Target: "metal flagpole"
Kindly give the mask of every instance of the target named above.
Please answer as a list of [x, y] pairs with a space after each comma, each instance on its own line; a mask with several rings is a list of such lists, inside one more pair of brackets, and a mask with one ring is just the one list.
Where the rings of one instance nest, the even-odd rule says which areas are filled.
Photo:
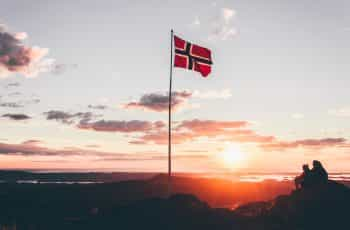
[[171, 43], [170, 62], [170, 75], [169, 94], [169, 104], [168, 123], [168, 194], [170, 197], [171, 193], [171, 109], [172, 85], [172, 81], [173, 63], [173, 31], [171, 28]]

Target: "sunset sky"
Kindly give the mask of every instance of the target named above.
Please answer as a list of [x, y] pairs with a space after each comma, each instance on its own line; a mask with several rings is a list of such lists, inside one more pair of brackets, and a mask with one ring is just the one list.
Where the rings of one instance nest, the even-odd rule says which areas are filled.
[[199, 73], [174, 68], [173, 81], [173, 154], [173, 167], [176, 172], [299, 172], [302, 164], [319, 158], [330, 172], [350, 172], [350, 44], [350, 0], [293, 0], [173, 1], [156, 1], [69, 0], [32, 1], [14, 0], [2, 2], [0, 11], [0, 169], [28, 169], [110, 171], [167, 171], [167, 94], [169, 81], [170, 29], [173, 28], [176, 35], [212, 50], [214, 63], [212, 72], [208, 78], [202, 78]]

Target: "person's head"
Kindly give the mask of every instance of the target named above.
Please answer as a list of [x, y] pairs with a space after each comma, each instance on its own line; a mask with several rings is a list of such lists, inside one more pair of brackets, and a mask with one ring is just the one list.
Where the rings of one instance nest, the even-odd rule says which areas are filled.
[[308, 164], [304, 164], [302, 167], [304, 172], [306, 172], [310, 171]]
[[316, 168], [322, 168], [322, 166], [321, 162], [317, 160], [313, 160], [313, 167]]

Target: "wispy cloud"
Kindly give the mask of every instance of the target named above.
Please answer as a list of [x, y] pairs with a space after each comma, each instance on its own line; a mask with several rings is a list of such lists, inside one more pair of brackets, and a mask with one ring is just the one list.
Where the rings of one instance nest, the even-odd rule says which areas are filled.
[[186, 129], [187, 129], [191, 131], [195, 131], [197, 133], [208, 133], [213, 132], [217, 133], [219, 131], [230, 129], [240, 128], [245, 127], [248, 125], [248, 121], [225, 121], [207, 120], [203, 120], [196, 119], [192, 120], [185, 120], [180, 123], [176, 128], [177, 130]]
[[[167, 93], [161, 94], [163, 93], [149, 93], [151, 94], [146, 94], [144, 95], [137, 101], [132, 102], [128, 103], [122, 105], [123, 108], [130, 109], [140, 109], [158, 112], [164, 112], [168, 110], [169, 104], [169, 97]], [[192, 92], [183, 91], [179, 91], [177, 92], [173, 92], [172, 95], [172, 104], [171, 102], [172, 109], [176, 110], [182, 108], [186, 105], [188, 99], [192, 96]]]
[[95, 144], [89, 144], [91, 145], [87, 145], [84, 147], [91, 148], [99, 148], [102, 146]]
[[25, 114], [11, 114], [10, 113], [2, 115], [2, 117], [9, 118], [9, 119], [18, 121], [22, 120], [26, 120], [31, 119], [31, 117]]
[[5, 88], [18, 87], [20, 86], [20, 83], [16, 82], [11, 82], [13, 83], [9, 83], [5, 85]]
[[120, 132], [124, 133], [141, 132], [145, 132], [157, 130], [162, 128], [166, 125], [161, 121], [154, 122], [135, 120], [127, 121], [109, 120], [105, 120], [91, 121], [81, 120], [77, 126], [79, 129], [92, 130], [100, 132]]
[[322, 139], [306, 139], [291, 141], [276, 141], [269, 143], [262, 144], [261, 147], [265, 150], [276, 150], [281, 151], [289, 149], [300, 148], [324, 148], [329, 147], [342, 146], [348, 142], [345, 138], [324, 138]]
[[22, 95], [21, 94], [20, 92], [12, 92], [8, 94], [9, 97], [18, 96]]
[[[269, 142], [275, 139], [276, 137], [259, 135], [252, 130], [246, 127], [250, 124], [246, 121], [227, 121], [205, 120], [193, 119], [195, 120], [185, 120], [178, 123], [174, 127], [172, 134], [172, 139], [174, 144], [181, 144], [187, 142], [193, 141], [199, 138], [211, 138], [218, 139], [224, 141], [244, 142], [257, 143], [262, 143]], [[168, 134], [166, 130], [161, 130], [158, 132], [149, 132], [141, 136], [136, 140], [141, 142], [139, 143], [144, 143], [167, 144], [168, 139]]]
[[58, 110], [50, 110], [52, 111], [45, 112], [44, 115], [45, 115], [47, 120], [54, 120], [60, 122], [64, 124], [72, 124], [78, 120], [82, 120], [87, 121], [92, 119], [93, 118], [97, 117], [97, 116], [90, 112], [83, 112], [71, 113]]
[[[226, 141], [244, 144], [244, 143], [253, 144], [262, 149], [268, 151], [281, 151], [298, 148], [311, 149], [322, 149], [334, 147], [342, 148], [346, 148], [350, 146], [349, 142], [344, 138], [332, 138], [332, 137], [320, 139], [301, 139], [290, 141], [279, 140], [276, 136], [270, 135], [262, 135], [249, 128], [249, 122], [245, 121], [227, 121], [201, 120], [196, 119], [194, 120], [185, 120], [176, 124], [172, 133], [172, 139], [174, 144], [181, 144], [194, 141], [200, 138], [207, 138], [219, 141], [226, 142]], [[164, 129], [154, 132], [148, 132], [140, 136], [136, 137], [135, 142], [131, 142], [129, 143], [142, 144], [153, 144], [164, 145], [168, 143], [168, 132]]]
[[[11, 155], [19, 155], [34, 156], [32, 155], [41, 156], [75, 156], [84, 155], [105, 156], [118, 156], [118, 153], [112, 153], [96, 151], [89, 150], [78, 148], [69, 148], [57, 149], [41, 146], [42, 142], [35, 140], [29, 140], [23, 142], [19, 144], [14, 144], [0, 143], [0, 154]], [[120, 155], [125, 156], [125, 153]]]
[[90, 130], [100, 132], [117, 132], [124, 133], [143, 132], [156, 131], [161, 129], [165, 127], [165, 123], [161, 121], [155, 121], [155, 122], [139, 120], [132, 120], [128, 121], [118, 120], [103, 120], [105, 119], [98, 120], [95, 119], [101, 116], [90, 112], [83, 112], [71, 113], [63, 111], [57, 110], [52, 110], [47, 112], [43, 113], [46, 117], [47, 120], [54, 120], [67, 125], [74, 125], [76, 128], [84, 130]]
[[[142, 153], [144, 154], [139, 154], [136, 156], [128, 155], [130, 156], [121, 156], [102, 158], [97, 161], [122, 161], [120, 162], [127, 161], [164, 161], [168, 159], [167, 155], [162, 154], [146, 153]], [[173, 154], [172, 159], [181, 160], [194, 160], [207, 159], [210, 157], [206, 155], [189, 155], [185, 154], [187, 155], [174, 155]]]
[[4, 107], [15, 108], [19, 108], [24, 107], [24, 105], [20, 103], [16, 102], [0, 102], [0, 107]]
[[90, 105], [92, 104], [88, 105], [89, 110], [90, 109], [103, 110], [104, 110], [108, 108], [106, 105]]
[[[196, 90], [192, 92], [188, 90], [182, 91], [172, 92], [172, 107], [173, 111], [185, 108], [193, 108], [197, 106], [193, 103], [192, 105], [188, 103], [189, 99], [193, 98], [206, 99], [226, 99], [232, 96], [231, 90], [227, 89], [221, 90], [214, 90], [202, 91]], [[164, 112], [168, 111], [169, 104], [169, 100], [168, 93], [150, 93], [148, 94], [144, 94], [138, 101], [134, 101], [124, 104], [122, 104], [122, 108], [131, 109], [139, 109], [157, 112]]]
[[[10, 101], [5, 100], [7, 99], [0, 98], [0, 107], [17, 108], [21, 108], [27, 105], [37, 104], [40, 103], [40, 99], [36, 98], [33, 98], [24, 100]], [[8, 93], [8, 97], [20, 96], [22, 94], [19, 92]]]
[[[61, 159], [57, 159], [57, 157], [72, 157], [76, 156], [93, 157], [94, 162], [99, 161], [111, 162], [118, 161], [122, 162], [131, 161], [152, 161], [167, 160], [167, 155], [162, 153], [154, 152], [138, 152], [137, 154], [118, 152], [110, 152], [88, 149], [72, 147], [60, 148], [59, 149], [42, 146], [40, 141], [33, 140], [29, 140], [18, 144], [12, 144], [0, 142], [0, 154], [10, 156], [34, 156], [38, 157], [42, 156], [46, 157], [44, 160], [33, 160], [39, 162], [59, 162], [64, 163], [68, 162], [70, 158], [64, 158], [68, 160], [66, 161]], [[180, 160], [193, 159], [205, 159], [209, 157], [207, 155], [199, 154], [174, 154], [172, 158]], [[47, 157], [56, 157], [51, 159]]]
[[[323, 149], [333, 147], [342, 148], [346, 148], [350, 145], [346, 139], [340, 137], [334, 138], [332, 137], [320, 139], [300, 139], [292, 141], [284, 141], [273, 135], [261, 135], [249, 127], [254, 123], [246, 121], [238, 121], [206, 120], [195, 119], [191, 120], [186, 120], [175, 122], [173, 124], [172, 138], [173, 144], [181, 144], [196, 141], [202, 138], [210, 139], [219, 142], [232, 142], [246, 144], [252, 144], [266, 151], [281, 151], [298, 148], [311, 149]], [[162, 121], [158, 121], [132, 120], [128, 121], [122, 120], [93, 120], [97, 117], [91, 113], [68, 113], [60, 111], [50, 111], [45, 113], [47, 120], [56, 120], [65, 124], [73, 125], [79, 129], [100, 132], [130, 133], [134, 134], [128, 142], [129, 144], [140, 145], [153, 144], [160, 145], [164, 145], [168, 143], [168, 139], [167, 124]]]
[[218, 17], [212, 22], [210, 34], [208, 38], [208, 40], [214, 41], [219, 40], [228, 40], [233, 38], [237, 33], [236, 29], [233, 24], [234, 18], [236, 14], [236, 10], [229, 8], [222, 8]]
[[27, 140], [21, 143], [24, 145], [38, 145], [43, 143], [43, 141], [34, 139], [29, 139], [31, 140]]

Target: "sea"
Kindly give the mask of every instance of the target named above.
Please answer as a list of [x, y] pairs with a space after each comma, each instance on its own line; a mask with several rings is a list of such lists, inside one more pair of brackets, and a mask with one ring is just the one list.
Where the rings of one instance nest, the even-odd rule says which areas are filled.
[[[0, 173], [0, 183], [14, 182], [20, 184], [28, 183], [29, 184], [89, 184], [106, 183], [130, 180], [141, 180], [150, 179], [154, 176], [165, 173], [149, 172], [145, 173], [139, 172], [86, 172], [60, 172], [38, 171], [33, 172], [26, 172], [25, 174], [7, 178]], [[196, 177], [209, 178], [213, 178], [229, 180], [235, 182], [261, 182], [269, 180], [278, 181], [293, 181], [294, 179], [299, 173], [173, 173], [174, 176]], [[330, 180], [346, 182], [350, 183], [350, 173], [332, 173], [328, 175]], [[30, 173], [30, 177], [26, 174]]]

